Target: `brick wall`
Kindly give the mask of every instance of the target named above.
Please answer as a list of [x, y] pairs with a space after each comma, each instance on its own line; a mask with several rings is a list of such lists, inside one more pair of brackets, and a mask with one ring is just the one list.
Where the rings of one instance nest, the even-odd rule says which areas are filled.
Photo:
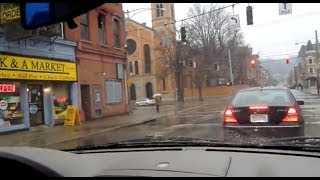
[[[240, 86], [223, 86], [211, 87], [207, 87], [202, 89], [202, 93], [203, 97], [207, 97], [222, 96], [227, 96], [232, 95], [232, 89], [235, 93], [238, 90], [248, 87], [246, 86], [238, 85]], [[197, 98], [199, 97], [198, 88], [194, 88], [192, 89], [190, 88], [186, 89], [186, 87], [184, 91], [185, 97], [186, 98]]]
[[[127, 92], [125, 88], [125, 79], [122, 80], [122, 93], [123, 101], [120, 103], [107, 104], [106, 99], [106, 89], [105, 81], [108, 79], [116, 79], [117, 75], [116, 66], [117, 63], [126, 65], [125, 38], [125, 28], [124, 15], [121, 3], [107, 3], [87, 13], [88, 15], [89, 40], [81, 40], [80, 25], [78, 28], [70, 30], [66, 25], [64, 33], [66, 39], [73, 41], [77, 43], [76, 53], [76, 57], [78, 72], [79, 87], [84, 84], [89, 85], [90, 89], [90, 109], [91, 115], [90, 119], [107, 116], [126, 113], [128, 111], [127, 106]], [[98, 18], [99, 13], [105, 17], [105, 23], [106, 35], [105, 44], [99, 44]], [[120, 21], [120, 47], [114, 47], [113, 24], [114, 18]], [[100, 90], [101, 102], [95, 102], [95, 90]], [[101, 109], [101, 116], [95, 113], [96, 109]], [[79, 26], [80, 20], [80, 16], [75, 19], [75, 20]], [[125, 77], [125, 66], [124, 67], [124, 72], [123, 76]], [[79, 97], [81, 103], [81, 97]]]

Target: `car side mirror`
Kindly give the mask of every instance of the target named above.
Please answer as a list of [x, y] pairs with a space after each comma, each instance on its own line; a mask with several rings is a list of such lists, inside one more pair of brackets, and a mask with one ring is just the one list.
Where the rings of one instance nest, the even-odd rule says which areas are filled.
[[304, 101], [300, 100], [299, 100], [296, 102], [300, 105], [304, 105]]

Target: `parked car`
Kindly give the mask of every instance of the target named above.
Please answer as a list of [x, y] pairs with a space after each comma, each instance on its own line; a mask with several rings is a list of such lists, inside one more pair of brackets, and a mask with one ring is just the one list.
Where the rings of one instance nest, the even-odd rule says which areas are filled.
[[144, 98], [142, 99], [140, 99], [136, 101], [135, 105], [138, 106], [150, 106], [155, 105], [155, 100], [154, 99]]

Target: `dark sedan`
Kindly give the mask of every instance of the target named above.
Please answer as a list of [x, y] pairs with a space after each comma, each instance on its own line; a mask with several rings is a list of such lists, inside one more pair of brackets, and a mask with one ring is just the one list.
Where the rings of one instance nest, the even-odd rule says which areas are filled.
[[304, 136], [304, 121], [301, 112], [300, 105], [304, 105], [304, 101], [297, 101], [289, 89], [284, 87], [257, 87], [253, 88], [250, 88], [238, 91], [232, 98], [231, 102], [224, 112], [224, 120], [223, 124], [225, 132], [225, 138], [232, 138], [231, 134], [235, 132], [252, 137], [260, 135], [265, 135], [269, 137]]

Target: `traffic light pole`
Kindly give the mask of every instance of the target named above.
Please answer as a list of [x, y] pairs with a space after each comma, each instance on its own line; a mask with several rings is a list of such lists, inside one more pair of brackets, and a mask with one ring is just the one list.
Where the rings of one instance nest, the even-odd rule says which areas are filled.
[[228, 51], [229, 60], [230, 72], [231, 87], [232, 86], [234, 85], [233, 79], [233, 75], [232, 66], [231, 59], [230, 48]]

